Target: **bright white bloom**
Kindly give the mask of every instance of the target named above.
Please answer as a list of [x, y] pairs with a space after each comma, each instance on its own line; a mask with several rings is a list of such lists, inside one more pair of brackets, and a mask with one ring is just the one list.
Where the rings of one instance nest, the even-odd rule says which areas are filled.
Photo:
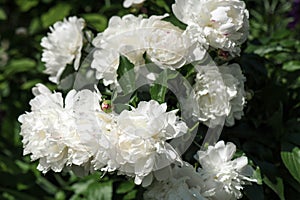
[[[145, 177], [152, 172], [167, 166], [176, 161], [181, 162], [181, 159], [174, 148], [166, 141], [181, 136], [187, 132], [187, 127], [185, 123], [179, 120], [175, 115], [176, 111], [166, 112], [167, 106], [166, 104], [160, 104], [153, 100], [146, 102], [140, 102], [137, 108], [130, 111], [124, 110], [116, 119], [116, 129], [111, 131], [113, 134], [111, 138], [115, 139], [114, 135], [118, 133], [117, 146], [117, 154], [113, 158], [119, 167], [118, 170], [120, 174], [124, 174], [135, 177], [135, 183], [140, 185], [144, 177]], [[115, 168], [108, 165], [105, 170], [111, 171]]]
[[128, 8], [132, 6], [133, 5], [140, 4], [146, 1], [147, 0], [124, 0], [123, 5], [125, 8]]
[[196, 95], [196, 99], [199, 105], [200, 113], [199, 120], [208, 126], [212, 128], [218, 125], [222, 125], [225, 118], [225, 125], [230, 126], [234, 125], [234, 119], [240, 119], [243, 114], [243, 107], [245, 103], [244, 96], [244, 84], [245, 78], [242, 74], [239, 65], [235, 64], [231, 65], [218, 67], [214, 66], [203, 66], [197, 67], [198, 71], [195, 82], [194, 88]]
[[74, 16], [75, 17], [70, 17], [61, 22], [61, 21], [55, 23], [50, 29], [51, 32], [45, 37], [42, 38], [41, 45], [44, 49], [43, 48], [42, 60], [45, 64], [46, 68], [45, 73], [50, 75], [49, 80], [55, 83], [58, 83], [61, 75], [68, 64], [74, 64], [74, 69], [77, 70], [79, 66], [79, 62], [81, 57], [81, 51], [83, 43], [83, 30], [85, 22], [82, 18], [78, 18]]
[[88, 146], [82, 144], [82, 138], [81, 137], [88, 133], [87, 130], [96, 129], [97, 124], [94, 124], [85, 120], [86, 119], [90, 119], [95, 116], [93, 111], [99, 108], [99, 95], [88, 90], [84, 90], [77, 92], [74, 89], [69, 92], [64, 101], [61, 93], [51, 93], [51, 91], [42, 84], [38, 84], [33, 90], [35, 98], [30, 101], [31, 108], [31, 112], [21, 115], [18, 120], [22, 123], [21, 128], [21, 134], [23, 137], [24, 155], [31, 154], [31, 159], [35, 160], [39, 159], [38, 169], [44, 173], [51, 169], [56, 172], [60, 172], [65, 165], [84, 165], [88, 163], [92, 154]]
[[226, 86], [224, 82], [221, 74], [219, 71], [218, 67], [214, 66], [201, 66], [196, 77], [194, 88], [197, 101], [199, 105], [200, 113], [199, 120], [211, 128], [217, 125], [222, 125], [222, 121], [225, 117], [229, 115], [231, 109], [230, 100], [234, 97], [235, 93], [229, 93], [231, 92]]
[[98, 34], [93, 41], [93, 45], [97, 48], [93, 56], [93, 60], [91, 66], [92, 68], [96, 69], [96, 79], [103, 79], [103, 83], [106, 85], [117, 85], [117, 71], [119, 64], [119, 58], [120, 54], [125, 56], [134, 64], [143, 64], [143, 55], [144, 51], [142, 42], [140, 39], [140, 35], [138, 32], [139, 29], [143, 20], [142, 16], [136, 17], [130, 14], [122, 17], [113, 16], [109, 21], [107, 29], [103, 32]]
[[239, 54], [240, 50], [240, 45], [247, 39], [249, 28], [249, 24], [248, 19], [249, 15], [244, 2], [240, 0], [176, 0], [175, 4], [173, 4], [172, 8], [175, 15], [179, 20], [188, 25], [187, 31], [194, 33], [201, 33], [196, 35], [188, 34], [195, 39], [201, 37], [198, 40], [206, 39], [210, 46], [234, 53], [235, 54]]
[[90, 145], [91, 149], [94, 149], [93, 156], [91, 163], [94, 170], [100, 170], [107, 171], [111, 172], [116, 170], [120, 166], [116, 159], [118, 152], [119, 154], [118, 147], [118, 134], [116, 126], [116, 119], [119, 115], [112, 113], [106, 113], [102, 111], [97, 113], [97, 122], [99, 125], [101, 131], [92, 135], [88, 135], [84, 140], [85, 145]]
[[251, 177], [253, 173], [253, 169], [248, 165], [248, 161], [247, 157], [243, 156], [237, 158], [232, 160], [233, 156], [236, 151], [236, 146], [230, 142], [225, 145], [224, 141], [220, 141], [213, 146], [209, 146], [206, 151], [198, 151], [196, 157], [196, 158], [202, 166], [198, 170], [204, 182], [201, 186], [201, 194], [206, 197], [213, 200], [220, 200], [218, 199], [227, 200], [238, 199], [242, 197], [241, 191], [243, 188], [242, 184], [243, 185], [252, 183], [257, 181]]
[[147, 52], [147, 55], [150, 59], [152, 61], [158, 65], [163, 65], [168, 68], [173, 69], [179, 68], [188, 63], [195, 61], [202, 60], [207, 51], [200, 45], [194, 45], [190, 39], [185, 35], [184, 35], [182, 30], [171, 23], [161, 20], [159, 20], [154, 22], [145, 35], [145, 48]]
[[172, 170], [172, 175], [166, 180], [160, 182], [158, 181], [153, 182], [151, 186], [147, 188], [147, 190], [144, 194], [144, 199], [147, 200], [203, 200], [207, 199], [200, 194], [201, 189], [200, 189], [202, 181], [200, 174], [196, 172], [196, 171], [192, 166], [186, 163], [181, 167], [175, 166]]
[[219, 67], [219, 70], [222, 75], [223, 80], [227, 88], [228, 93], [235, 93], [234, 97], [230, 100], [231, 109], [230, 112], [226, 118], [225, 123], [226, 126], [233, 126], [235, 122], [235, 118], [236, 119], [240, 120], [244, 113], [243, 111], [245, 103], [246, 103], [245, 98], [245, 94], [244, 83], [246, 79], [242, 73], [240, 66], [237, 64], [232, 64], [227, 66], [225, 65]]
[[193, 61], [203, 59], [206, 52], [201, 46], [192, 42], [188, 37], [184, 35], [182, 30], [168, 22], [161, 20], [169, 15], [161, 16], [152, 16], [148, 19], [145, 19], [141, 16], [137, 17], [130, 14], [122, 17], [122, 18], [115, 16], [110, 19], [108, 27], [103, 33], [98, 34], [96, 38], [93, 41], [94, 46], [97, 48], [94, 54], [94, 59], [91, 66], [96, 69], [96, 79], [103, 79], [104, 85], [117, 84], [117, 71], [119, 64], [119, 58], [120, 54], [124, 55], [129, 61], [135, 65], [139, 65], [144, 64], [143, 54], [146, 52], [149, 59], [160, 66], [163, 65], [172, 69], [181, 67], [185, 64]]

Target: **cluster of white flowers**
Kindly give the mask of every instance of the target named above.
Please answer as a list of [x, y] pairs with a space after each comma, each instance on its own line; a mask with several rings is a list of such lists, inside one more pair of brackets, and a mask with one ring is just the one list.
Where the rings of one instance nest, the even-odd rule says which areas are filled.
[[133, 15], [129, 14], [122, 17], [123, 18], [115, 16], [110, 19], [107, 29], [103, 32], [98, 34], [93, 41], [93, 45], [97, 48], [94, 54], [94, 58], [91, 65], [92, 68], [96, 69], [96, 79], [103, 79], [104, 85], [116, 84], [117, 80], [117, 71], [119, 64], [119, 56], [122, 55], [126, 56], [134, 65], [139, 65], [144, 64], [143, 54], [147, 52], [148, 58], [159, 66], [161, 66], [172, 69], [176, 69], [181, 67], [186, 64], [203, 59], [206, 53], [205, 49], [199, 44], [195, 44], [187, 36], [183, 34], [183, 31], [169, 22], [162, 20], [169, 15], [157, 16], [152, 16], [148, 19], [142, 18], [142, 16], [137, 17]]
[[[45, 173], [51, 169], [56, 172], [60, 172], [65, 165], [84, 165], [89, 159], [91, 155], [86, 146], [81, 143], [81, 137], [87, 133], [77, 128], [85, 123], [81, 121], [78, 116], [83, 116], [82, 119], [93, 115], [93, 110], [98, 109], [95, 105], [99, 96], [89, 90], [85, 90], [77, 92], [74, 89], [69, 92], [64, 101], [61, 93], [52, 93], [48, 88], [41, 84], [37, 84], [37, 86], [33, 88], [33, 93], [36, 97], [30, 101], [31, 108], [31, 112], [24, 114], [19, 117], [19, 120], [22, 124], [20, 133], [23, 137], [24, 150], [24, 154], [32, 154], [30, 159], [35, 160], [39, 159], [39, 164], [38, 169]], [[85, 110], [78, 108], [85, 107]]]
[[[30, 154], [32, 160], [39, 160], [38, 169], [45, 173], [50, 170], [57, 172], [68, 166], [82, 168], [85, 174], [98, 170], [112, 172], [134, 178], [134, 182], [148, 188], [144, 195], [144, 199], [188, 199], [192, 200], [215, 199], [241, 199], [243, 186], [256, 180], [250, 178], [254, 170], [248, 165], [248, 159], [244, 156], [232, 160], [236, 148], [234, 144], [221, 141], [205, 150], [198, 151], [196, 158], [201, 166], [197, 170], [190, 164], [183, 161], [180, 154], [182, 153], [172, 140], [183, 142], [185, 137], [191, 139], [192, 126], [177, 116], [177, 108], [167, 112], [168, 107], [166, 103], [159, 104], [156, 100], [141, 101], [129, 110], [115, 111], [113, 105], [109, 110], [109, 105], [100, 106], [101, 101], [105, 101], [97, 87], [92, 91], [87, 89], [75, 90], [70, 88], [64, 100], [61, 92], [52, 92], [44, 85], [38, 84], [33, 89], [34, 99], [30, 100], [31, 111], [19, 116], [25, 155]], [[86, 45], [94, 48], [91, 52], [91, 58], [80, 73], [87, 73], [96, 80], [95, 85], [100, 84], [107, 94], [120, 89], [119, 76], [120, 56], [126, 57], [136, 73], [145, 63], [153, 62], [157, 71], [169, 70], [173, 72], [194, 65], [196, 75], [189, 82], [194, 90], [196, 105], [186, 105], [197, 108], [195, 118], [212, 130], [219, 125], [231, 126], [242, 117], [245, 103], [245, 91], [244, 86], [245, 78], [239, 65], [226, 63], [220, 66], [208, 61], [207, 50], [227, 52], [232, 57], [239, 55], [241, 46], [248, 36], [248, 13], [242, 0], [176, 0], [172, 7], [174, 13], [178, 20], [186, 24], [186, 28], [182, 29], [168, 21], [169, 14], [146, 17], [129, 14], [122, 17], [114, 16], [110, 18], [107, 29], [95, 36], [85, 32], [85, 22], [82, 18], [71, 17], [55, 24], [51, 27], [47, 37], [42, 38], [41, 45], [43, 49], [42, 60], [45, 64], [45, 73], [49, 74], [51, 81], [61, 86], [61, 76], [66, 70], [67, 65], [71, 65], [78, 72], [83, 61], [82, 52]], [[125, 0], [123, 6], [127, 8], [134, 5], [139, 10], [145, 0]], [[154, 79], [158, 76], [154, 73], [148, 75]], [[194, 71], [189, 71], [189, 75], [194, 76]], [[90, 69], [86, 70], [88, 64]]]
[[32, 90], [36, 97], [30, 102], [32, 111], [20, 116], [18, 120], [22, 123], [21, 130], [21, 135], [23, 136], [24, 154], [32, 154], [30, 159], [35, 160], [39, 159], [40, 163], [38, 169], [45, 173], [50, 169], [59, 173], [65, 166], [76, 165], [81, 166], [90, 165], [92, 170], [113, 171], [118, 170], [120, 174], [124, 174], [135, 177], [135, 183], [140, 184], [145, 176], [147, 176], [152, 172], [167, 166], [176, 161], [180, 163], [182, 162], [180, 157], [176, 151], [167, 141], [187, 133], [187, 125], [176, 117], [176, 110], [166, 112], [167, 105], [159, 103], [153, 100], [146, 102], [144, 101], [140, 102], [137, 108], [132, 108], [132, 111], [125, 110], [119, 114], [113, 113], [106, 113], [101, 110], [99, 103], [101, 99], [101, 94], [87, 90], [82, 90], [78, 92], [71, 90], [67, 95], [64, 103], [61, 93], [53, 93], [43, 85], [39, 84]]
[[175, 166], [172, 170], [171, 176], [161, 182], [157, 181], [150, 187], [148, 187], [144, 195], [144, 199], [149, 200], [164, 199], [169, 200], [173, 199], [184, 200], [203, 200], [207, 199], [212, 200], [220, 200], [238, 199], [242, 197], [241, 189], [243, 189], [243, 185], [250, 184], [252, 182], [256, 182], [256, 179], [250, 178], [253, 174], [253, 169], [248, 163], [247, 157], [242, 156], [232, 160], [236, 150], [236, 146], [232, 143], [228, 143], [225, 145], [224, 141], [220, 141], [213, 146], [208, 146], [207, 151], [199, 150], [195, 156], [201, 166], [197, 170], [187, 163], [180, 167]]

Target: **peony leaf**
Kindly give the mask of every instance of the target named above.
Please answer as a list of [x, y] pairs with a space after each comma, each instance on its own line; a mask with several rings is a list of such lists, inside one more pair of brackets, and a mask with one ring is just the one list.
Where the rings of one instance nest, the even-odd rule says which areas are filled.
[[128, 182], [122, 182], [118, 187], [116, 191], [117, 194], [124, 194], [132, 191], [135, 186], [136, 185], [132, 182], [126, 181]]
[[159, 102], [160, 103], [164, 103], [165, 101], [165, 97], [168, 90], [167, 87], [168, 75], [166, 69], [159, 74], [159, 75], [153, 86], [151, 86], [150, 90], [151, 98]]
[[70, 5], [66, 3], [60, 3], [50, 9], [49, 11], [41, 16], [42, 23], [44, 28], [48, 28], [49, 26], [53, 24], [57, 21], [61, 20], [69, 14], [72, 8], [71, 5]]
[[87, 24], [91, 25], [92, 27], [93, 28], [100, 32], [104, 30], [106, 28], [107, 24], [107, 18], [104, 16], [100, 14], [94, 13], [88, 13], [90, 14], [85, 14], [81, 16], [86, 20]]
[[16, 2], [22, 12], [26, 12], [30, 10], [32, 8], [38, 5], [39, 1], [40, 0], [29, 0], [25, 1], [21, 0], [17, 0]]
[[135, 73], [133, 69], [134, 68], [134, 64], [131, 63], [125, 56], [121, 55], [120, 58], [120, 64], [119, 64], [117, 72], [118, 76], [118, 80], [120, 85], [123, 90], [124, 93], [127, 94], [134, 91], [136, 89], [135, 86]]
[[106, 182], [99, 182], [101, 183], [96, 182], [92, 183], [89, 187], [87, 193], [87, 199], [107, 200], [112, 199], [112, 181], [108, 181]]
[[300, 150], [298, 147], [294, 147], [291, 152], [282, 151], [281, 153], [281, 157], [284, 164], [289, 171], [292, 176], [300, 183]]
[[6, 77], [13, 75], [17, 73], [23, 72], [27, 72], [34, 69], [36, 66], [36, 62], [34, 60], [27, 58], [23, 58], [21, 59], [17, 59], [11, 60], [11, 61], [7, 66], [7, 68], [4, 74], [5, 74]]
[[283, 65], [283, 69], [287, 71], [292, 72], [298, 70], [300, 70], [300, 61], [290, 61], [288, 62]]
[[266, 175], [263, 179], [263, 182], [268, 186], [279, 196], [280, 200], [284, 200], [285, 199], [284, 194], [284, 187], [282, 178], [278, 177], [275, 177], [275, 182], [272, 182]]

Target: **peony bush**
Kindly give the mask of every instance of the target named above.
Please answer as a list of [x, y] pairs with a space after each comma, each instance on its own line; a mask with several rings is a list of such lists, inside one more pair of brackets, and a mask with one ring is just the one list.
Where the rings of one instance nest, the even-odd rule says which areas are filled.
[[[272, 85], [270, 93], [267, 80], [279, 72], [270, 68], [267, 58], [282, 63], [283, 78], [277, 81], [283, 85], [292, 80], [287, 90], [288, 97], [295, 103], [299, 99], [297, 82], [297, 54], [289, 61], [285, 60], [285, 52], [298, 51], [297, 43], [272, 43], [265, 49], [256, 46], [263, 28], [259, 29], [251, 17], [252, 1], [224, 0], [125, 1], [119, 5], [124, 7], [118, 11], [112, 9], [107, 16], [100, 14], [76, 14], [69, 3], [61, 3], [41, 17], [42, 26], [49, 30], [37, 37], [39, 57], [35, 58], [41, 67], [37, 73], [44, 76], [26, 84], [26, 90], [32, 90], [32, 98], [22, 103], [30, 107], [20, 109], [17, 120], [20, 126], [16, 133], [19, 138], [23, 161], [16, 162], [23, 174], [33, 171], [37, 179], [36, 185], [30, 187], [26, 182], [17, 188], [20, 192], [5, 191], [2, 196], [7, 199], [21, 196], [22, 192], [38, 186], [57, 199], [188, 199], [258, 199], [278, 197], [282, 199], [297, 196], [299, 181], [297, 170], [300, 166], [298, 156], [298, 118], [296, 112], [290, 112], [291, 120], [283, 121], [285, 109], [289, 108], [279, 95], [280, 104], [272, 103], [265, 105], [260, 94], [269, 100], [282, 88]], [[19, 9], [33, 9], [39, 1], [35, 5], [18, 3]], [[273, 40], [287, 38], [287, 33], [277, 33]], [[278, 168], [290, 176], [284, 180], [277, 173]], [[112, 3], [108, 1], [100, 12], [105, 13]], [[279, 144], [279, 157], [273, 157], [272, 149], [278, 149]], [[291, 188], [284, 190], [284, 184], [293, 184]], [[62, 16], [55, 17], [59, 10]], [[276, 28], [267, 26], [270, 31]], [[30, 193], [25, 199], [31, 199]], [[295, 72], [294, 76], [286, 73]], [[275, 54], [282, 50], [281, 55]], [[25, 165], [33, 166], [26, 169]], [[24, 34], [20, 28], [19, 34]], [[276, 8], [275, 2], [271, 7]], [[293, 109], [298, 109], [296, 104]]]

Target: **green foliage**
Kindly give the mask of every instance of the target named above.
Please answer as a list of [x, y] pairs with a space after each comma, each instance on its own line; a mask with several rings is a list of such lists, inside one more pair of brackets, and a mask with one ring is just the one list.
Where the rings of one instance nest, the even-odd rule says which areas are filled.
[[[31, 162], [29, 156], [22, 156], [22, 139], [19, 134], [20, 126], [17, 120], [19, 115], [29, 110], [29, 102], [32, 97], [31, 89], [35, 84], [41, 82], [53, 89], [57, 88], [48, 81], [48, 76], [43, 74], [44, 64], [40, 62], [41, 54], [40, 40], [49, 31], [48, 27], [57, 21], [72, 15], [83, 17], [94, 31], [103, 31], [107, 25], [109, 18], [114, 15], [121, 16], [128, 13], [150, 15], [154, 14], [158, 15], [170, 11], [172, 0], [149, 0], [144, 4], [148, 8], [147, 12], [140, 9], [123, 9], [121, 1], [113, 0], [100, 1], [96, 0], [81, 1], [77, 0], [66, 1], [50, 0], [0, 0], [0, 7], [0, 114], [0, 199], [20, 200], [54, 199], [58, 200], [69, 199], [77, 200], [90, 199], [142, 199], [142, 189], [136, 186], [123, 177], [107, 175], [102, 179], [99, 173], [80, 178], [69, 172], [58, 173], [50, 172], [44, 175], [36, 169], [37, 162]], [[256, 177], [260, 180], [258, 184], [245, 188], [245, 199], [298, 199], [300, 195], [300, 99], [300, 45], [299, 26], [294, 29], [288, 29], [287, 25], [291, 20], [287, 14], [291, 9], [291, 3], [284, 0], [245, 0], [250, 13], [250, 34], [248, 42], [243, 47], [243, 52], [240, 57], [232, 61], [240, 63], [247, 79], [246, 86], [248, 99], [244, 117], [233, 127], [224, 129], [221, 136], [223, 140], [232, 141], [249, 157], [253, 165], [257, 167]], [[126, 93], [131, 91], [135, 86], [131, 85], [134, 73], [128, 73], [134, 67], [125, 57], [121, 56], [118, 74], [124, 82], [129, 83], [123, 89]], [[152, 98], [164, 103], [169, 94], [164, 86], [165, 82], [159, 82], [148, 89]], [[188, 67], [180, 72], [187, 78], [192, 81], [194, 77], [194, 70]], [[186, 27], [172, 15], [165, 19], [182, 28]], [[140, 94], [134, 94], [132, 105], [134, 105], [134, 98], [138, 98]], [[189, 150], [197, 149], [196, 145]]]
[[298, 147], [294, 147], [292, 151], [293, 152], [281, 152], [281, 157], [283, 161], [284, 164], [294, 178], [300, 183], [300, 149]]

